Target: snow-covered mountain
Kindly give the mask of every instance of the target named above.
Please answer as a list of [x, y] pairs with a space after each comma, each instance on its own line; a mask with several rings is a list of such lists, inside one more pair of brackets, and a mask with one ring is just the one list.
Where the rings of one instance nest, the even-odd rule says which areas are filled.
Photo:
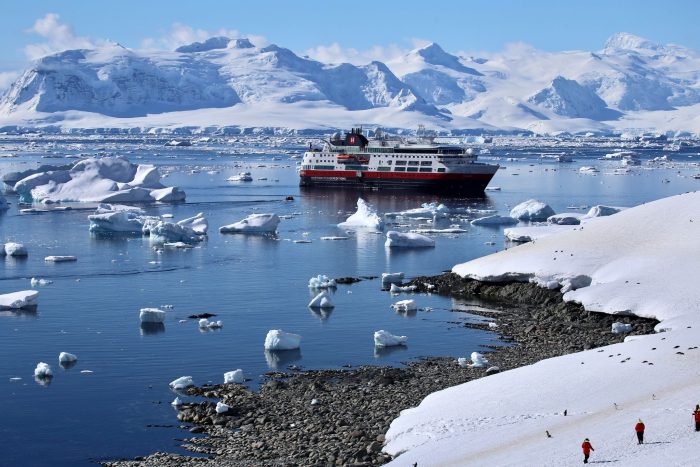
[[299, 56], [290, 50], [274, 45], [259, 48], [246, 39], [213, 38], [180, 47], [172, 52], [131, 50], [114, 43], [93, 50], [70, 50], [41, 58], [22, 74], [0, 100], [0, 126], [56, 124], [71, 127], [138, 127], [281, 126], [293, 128], [343, 127], [356, 123], [412, 128], [421, 123], [441, 129], [528, 130], [539, 132], [611, 131], [633, 128], [651, 131], [684, 130], [700, 134], [700, 53], [677, 45], [661, 45], [630, 34], [614, 34], [599, 52], [545, 52], [526, 47], [515, 47], [482, 59], [450, 54], [434, 43], [386, 63], [375, 61], [361, 67], [347, 63], [332, 65]]

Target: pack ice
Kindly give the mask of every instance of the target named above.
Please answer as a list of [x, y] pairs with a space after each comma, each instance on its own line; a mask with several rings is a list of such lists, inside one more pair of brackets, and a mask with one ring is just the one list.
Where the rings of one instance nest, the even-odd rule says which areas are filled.
[[156, 166], [131, 164], [125, 157], [107, 157], [102, 159], [90, 158], [77, 162], [70, 168], [62, 168], [34, 173], [17, 181], [13, 187], [21, 202], [39, 202], [48, 203], [65, 201], [70, 202], [134, 202], [141, 203], [158, 201], [163, 202], [185, 201], [185, 193], [177, 187], [166, 187], [159, 182], [161, 177]]

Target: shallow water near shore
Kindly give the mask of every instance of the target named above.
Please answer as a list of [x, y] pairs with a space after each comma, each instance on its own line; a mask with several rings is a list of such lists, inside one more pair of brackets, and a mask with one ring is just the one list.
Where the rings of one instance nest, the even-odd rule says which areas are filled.
[[[0, 240], [24, 242], [29, 251], [28, 259], [0, 259], [0, 293], [30, 289], [30, 277], [50, 279], [54, 283], [40, 288], [37, 313], [0, 313], [0, 338], [5, 354], [0, 367], [0, 395], [4, 406], [0, 429], [4, 441], [0, 457], [8, 465], [88, 465], [96, 460], [144, 455], [157, 450], [181, 452], [176, 439], [191, 435], [179, 428], [167, 383], [180, 376], [191, 375], [197, 384], [223, 382], [223, 373], [241, 367], [256, 387], [264, 372], [296, 365], [308, 369], [367, 364], [394, 365], [423, 356], [464, 356], [498, 342], [496, 334], [464, 328], [463, 323], [476, 319], [461, 303], [435, 295], [389, 295], [377, 279], [337, 287], [332, 297], [336, 308], [324, 314], [305, 307], [312, 296], [307, 286], [310, 276], [380, 276], [382, 272], [405, 272], [407, 277], [439, 273], [458, 263], [512, 246], [503, 240], [502, 228], [470, 227], [467, 218], [446, 220], [437, 226], [425, 220], [398, 221], [397, 229], [460, 226], [466, 233], [435, 236], [436, 248], [393, 252], [385, 248], [383, 235], [367, 232], [349, 233], [334, 226], [355, 209], [357, 192], [323, 190], [299, 191], [294, 159], [276, 149], [261, 149], [259, 154], [227, 154], [224, 146], [172, 148], [126, 141], [83, 145], [81, 152], [105, 151], [129, 157], [132, 162], [158, 164], [167, 175], [163, 183], [182, 187], [189, 195], [186, 204], [145, 207], [149, 215], [173, 214], [175, 221], [203, 211], [210, 223], [209, 239], [192, 250], [154, 250], [146, 237], [98, 237], [87, 232], [92, 206], [73, 205], [73, 211], [19, 214], [14, 196], [7, 197], [13, 206], [0, 217]], [[584, 151], [574, 164], [542, 163], [531, 150], [520, 148], [490, 155], [504, 166], [490, 184], [503, 189], [476, 200], [413, 194], [369, 192], [362, 195], [382, 213], [410, 209], [435, 199], [452, 207], [496, 210], [504, 216], [517, 203], [533, 197], [548, 202], [557, 211], [597, 204], [629, 206], [697, 189], [697, 152], [674, 156], [679, 163], [656, 168], [640, 167], [625, 175], [613, 175], [617, 162], [596, 160], [601, 150]], [[256, 212], [273, 212], [283, 217], [277, 238], [218, 234], [218, 228]], [[67, 141], [26, 150], [22, 143], [4, 142], [18, 157], [0, 161], [0, 173], [58, 161], [41, 157], [57, 152], [72, 153]], [[281, 329], [303, 335], [301, 352], [265, 353], [262, 343], [268, 329]], [[379, 352], [374, 349], [371, 332], [381, 329], [410, 337], [408, 346]], [[163, 328], [141, 329], [138, 320], [139, 308], [171, 305]], [[202, 332], [188, 315], [213, 312], [224, 324], [223, 329]], [[40, 360], [52, 365], [55, 376], [49, 385], [35, 383], [31, 372]], [[396, 314], [388, 305], [405, 298], [414, 298], [420, 308], [416, 314]], [[76, 366], [64, 370], [57, 364], [60, 351], [75, 353], [79, 359]], [[76, 263], [50, 264], [42, 261], [47, 255], [76, 255]], [[243, 170], [251, 170], [254, 182], [228, 183], [226, 178]], [[597, 165], [601, 171], [595, 177], [578, 173], [580, 165]], [[348, 236], [348, 240], [320, 240], [325, 236]], [[646, 159], [662, 154], [648, 152]]]

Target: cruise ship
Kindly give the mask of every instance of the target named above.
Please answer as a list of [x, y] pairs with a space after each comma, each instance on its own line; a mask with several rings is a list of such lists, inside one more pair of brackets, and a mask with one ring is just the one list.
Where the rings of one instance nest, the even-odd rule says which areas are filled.
[[484, 190], [498, 169], [498, 165], [479, 163], [474, 150], [459, 146], [434, 143], [434, 137], [420, 135], [416, 140], [410, 141], [389, 136], [378, 129], [370, 140], [364, 136], [361, 128], [354, 128], [343, 135], [337, 133], [320, 148], [310, 148], [303, 156], [299, 173], [301, 186], [322, 186], [351, 187], [365, 189], [402, 189], [449, 192], [456, 195], [482, 194]]

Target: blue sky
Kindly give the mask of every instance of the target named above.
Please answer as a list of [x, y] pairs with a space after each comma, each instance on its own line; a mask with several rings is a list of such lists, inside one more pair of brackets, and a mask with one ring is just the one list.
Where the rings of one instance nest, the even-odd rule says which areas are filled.
[[117, 1], [33, 0], [5, 2], [0, 20], [0, 72], [23, 69], [31, 58], [64, 47], [74, 47], [110, 39], [128, 47], [170, 48], [184, 41], [222, 32], [272, 42], [300, 53], [330, 60], [384, 58], [428, 41], [436, 41], [449, 52], [498, 52], [508, 43], [524, 42], [542, 50], [598, 50], [613, 32], [625, 31], [662, 43], [671, 42], [700, 50], [700, 35], [697, 31], [697, 21], [700, 16], [700, 0], [651, 0], [589, 0], [570, 1], [528, 0], [453, 1], [433, 0], [371, 1], [295, 0], [216, 1], [212, 0], [121, 0]]

